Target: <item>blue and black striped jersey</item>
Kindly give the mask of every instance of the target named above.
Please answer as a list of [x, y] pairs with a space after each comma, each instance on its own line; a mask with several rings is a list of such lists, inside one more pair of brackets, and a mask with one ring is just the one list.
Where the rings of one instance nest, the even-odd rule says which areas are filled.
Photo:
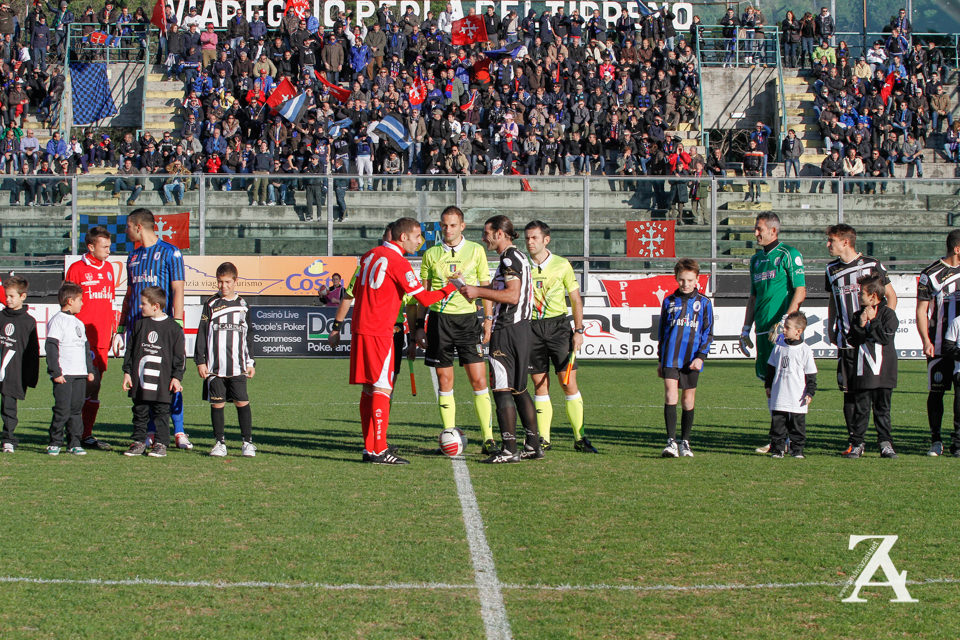
[[148, 287], [155, 286], [162, 288], [167, 293], [167, 303], [164, 310], [166, 314], [173, 316], [173, 307], [172, 282], [185, 280], [184, 264], [181, 252], [175, 245], [162, 241], [157, 241], [153, 246], [136, 248], [129, 254], [127, 264], [127, 286], [130, 291], [127, 325], [130, 329], [141, 317], [139, 305], [141, 292]]
[[706, 359], [713, 337], [714, 314], [711, 301], [697, 291], [684, 295], [678, 290], [663, 300], [658, 333], [658, 359], [662, 367], [682, 369], [688, 367], [695, 358]]

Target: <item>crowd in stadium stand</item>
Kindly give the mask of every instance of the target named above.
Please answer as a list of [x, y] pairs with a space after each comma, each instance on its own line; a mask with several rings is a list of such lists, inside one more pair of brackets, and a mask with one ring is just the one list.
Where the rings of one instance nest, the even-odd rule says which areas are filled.
[[[62, 60], [66, 23], [82, 22], [85, 35], [97, 29], [125, 37], [124, 57], [143, 57], [148, 17], [112, 6], [75, 18], [63, 1], [59, 7], [34, 7], [26, 22], [30, 32], [27, 60], [9, 70], [1, 115], [10, 130], [0, 163], [3, 172], [87, 172], [91, 166], [116, 166], [124, 176], [117, 184], [135, 201], [145, 185], [144, 174], [162, 174], [153, 181], [166, 201], [179, 201], [197, 173], [217, 174], [216, 189], [248, 189], [257, 203], [283, 204], [294, 184], [254, 176], [273, 173], [298, 175], [300, 189], [309, 183], [308, 175], [360, 174], [360, 181], [337, 184], [338, 203], [345, 188], [392, 188], [391, 175], [453, 176], [475, 174], [726, 176], [725, 154], [714, 149], [700, 156], [693, 141], [677, 135], [677, 129], [699, 130], [701, 76], [695, 47], [705, 34], [697, 16], [689, 32], [679, 33], [668, 7], [636, 20], [625, 10], [610, 30], [597, 10], [590, 17], [558, 10], [496, 16], [491, 6], [481, 17], [488, 39], [464, 46], [452, 45], [453, 8], [420, 19], [411, 8], [397, 16], [389, 5], [380, 7], [369, 24], [357, 23], [350, 11], [341, 12], [331, 30], [323, 31], [316, 16], [288, 11], [278, 29], [267, 28], [262, 15], [231, 17], [224, 31], [204, 23], [193, 6], [180, 21], [169, 7], [157, 57], [168, 81], [184, 85], [184, 97], [177, 106], [184, 125], [157, 140], [149, 133], [116, 141], [89, 131], [69, 141], [56, 138], [39, 150], [15, 120], [29, 104], [47, 122], [63, 89], [63, 74], [53, 65], [45, 72], [47, 56]], [[845, 42], [835, 42], [834, 19], [824, 7], [817, 16], [787, 14], [780, 25], [783, 64], [808, 68], [817, 78], [815, 108], [827, 153], [822, 175], [889, 177], [897, 164], [912, 164], [922, 176], [922, 151], [930, 132], [948, 128], [939, 148], [957, 161], [960, 123], [954, 124], [941, 86], [945, 77], [944, 56], [934, 43], [915, 41], [903, 11], [892, 19], [888, 37], [855, 61]], [[762, 46], [765, 18], [750, 6], [738, 18], [731, 8], [721, 22], [723, 38], [729, 39], [724, 63], [735, 51], [746, 64], [771, 64], [772, 54]], [[744, 176], [765, 176], [778, 151], [770, 126], [758, 122], [742, 160]], [[305, 106], [288, 119], [266, 102], [286, 80], [293, 89], [286, 97], [304, 94]], [[804, 142], [790, 133], [779, 151], [788, 173], [798, 171]], [[18, 21], [9, 24], [0, 3], [0, 34], [16, 51], [22, 38]], [[373, 126], [390, 115], [406, 129], [396, 136]]]

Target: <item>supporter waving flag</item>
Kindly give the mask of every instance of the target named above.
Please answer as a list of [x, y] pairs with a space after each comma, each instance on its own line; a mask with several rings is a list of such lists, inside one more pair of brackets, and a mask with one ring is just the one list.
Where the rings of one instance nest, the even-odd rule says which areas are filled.
[[404, 124], [394, 116], [386, 115], [375, 128], [376, 132], [385, 136], [395, 143], [401, 150], [406, 150], [411, 144], [410, 136]]
[[880, 92], [881, 99], [882, 99], [885, 106], [887, 104], [894, 87], [896, 80], [897, 72], [893, 72], [887, 76]]
[[417, 107], [423, 103], [427, 94], [427, 88], [422, 78], [419, 75], [414, 78], [412, 85], [408, 91], [408, 95], [411, 106]]
[[452, 44], [456, 46], [473, 44], [474, 43], [487, 41], [488, 35], [483, 20], [480, 16], [473, 15], [465, 17], [452, 23]]

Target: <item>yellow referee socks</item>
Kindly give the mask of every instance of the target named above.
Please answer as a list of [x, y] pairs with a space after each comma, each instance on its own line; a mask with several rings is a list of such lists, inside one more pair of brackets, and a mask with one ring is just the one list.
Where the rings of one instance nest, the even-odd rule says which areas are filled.
[[481, 436], [484, 442], [493, 439], [493, 432], [491, 423], [492, 415], [492, 407], [489, 389], [484, 389], [481, 391], [474, 390], [474, 403], [481, 431]]
[[566, 409], [567, 415], [573, 429], [575, 441], [579, 440], [583, 438], [583, 417], [584, 413], [582, 395], [578, 392], [574, 394], [566, 396]]
[[438, 402], [442, 428], [447, 429], [456, 427], [456, 405], [452, 390], [450, 391], [438, 391]]
[[537, 425], [539, 434], [545, 442], [550, 442], [550, 431], [553, 414], [553, 408], [549, 395], [534, 395], [534, 404], [537, 416]]

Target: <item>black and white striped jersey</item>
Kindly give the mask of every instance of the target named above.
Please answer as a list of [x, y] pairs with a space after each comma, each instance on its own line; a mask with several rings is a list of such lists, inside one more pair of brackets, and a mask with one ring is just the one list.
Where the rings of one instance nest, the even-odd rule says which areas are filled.
[[927, 310], [928, 324], [928, 336], [934, 346], [936, 356], [942, 355], [941, 349], [944, 333], [954, 319], [960, 311], [960, 266], [952, 267], [941, 259], [924, 269], [919, 276], [917, 291], [917, 301], [928, 301], [929, 305]]
[[210, 375], [221, 377], [233, 377], [243, 375], [246, 369], [254, 364], [252, 353], [252, 334], [249, 321], [249, 309], [244, 299], [238, 295], [232, 300], [225, 299], [219, 293], [209, 298], [204, 304], [197, 334], [194, 358], [196, 365], [206, 364]]
[[518, 304], [495, 303], [493, 330], [507, 326], [530, 320], [533, 306], [533, 291], [530, 265], [526, 258], [515, 246], [511, 245], [500, 255], [500, 262], [491, 284], [492, 288], [499, 290], [505, 289], [507, 281], [519, 278], [521, 285], [521, 292]]
[[858, 278], [868, 275], [878, 274], [882, 277], [884, 285], [890, 282], [887, 271], [880, 261], [875, 258], [860, 254], [849, 262], [844, 263], [839, 258], [829, 263], [826, 268], [825, 289], [830, 293], [836, 312], [833, 329], [836, 334], [836, 341], [839, 348], [844, 348], [848, 347], [847, 335], [850, 327], [850, 320], [860, 307]]

